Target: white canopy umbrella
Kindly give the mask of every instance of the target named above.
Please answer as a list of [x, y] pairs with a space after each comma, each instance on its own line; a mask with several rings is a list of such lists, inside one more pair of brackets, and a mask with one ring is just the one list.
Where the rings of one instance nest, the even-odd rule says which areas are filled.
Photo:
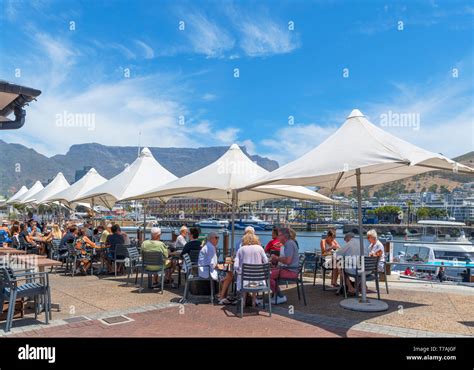
[[14, 204], [18, 198], [25, 194], [28, 190], [29, 189], [25, 186], [22, 186], [12, 197], [7, 200], [6, 204]]
[[29, 198], [33, 196], [44, 188], [40, 181], [36, 181], [32, 187], [25, 193], [17, 198], [14, 203], [22, 203]]
[[240, 192], [236, 190], [250, 184], [269, 172], [258, 165], [242, 152], [238, 145], [234, 144], [222, 156], [212, 163], [205, 167], [176, 180], [141, 194], [139, 198], [159, 198], [165, 200], [177, 196], [189, 196], [214, 200], [228, 204], [232, 204], [232, 248], [234, 244], [234, 232], [235, 210], [239, 205], [260, 200], [280, 198], [293, 198], [328, 203], [333, 203], [333, 200], [309, 189], [299, 186], [277, 185], [268, 185]]
[[63, 172], [59, 172], [55, 177], [48, 185], [38, 192], [31, 196], [23, 200], [23, 203], [28, 204], [33, 204], [38, 205], [44, 203], [46, 203], [48, 198], [53, 195], [69, 187], [70, 185], [62, 173]]
[[96, 204], [105, 206], [110, 209], [119, 201], [137, 199], [137, 196], [158, 186], [177, 179], [177, 177], [167, 170], [157, 162], [148, 148], [144, 148], [141, 152], [139, 157], [129, 166], [128, 166], [120, 173], [111, 179], [79, 196], [71, 201], [78, 202], [91, 202], [94, 200]]
[[[343, 188], [357, 186], [358, 202], [358, 215], [361, 255], [364, 255], [361, 202], [361, 186], [366, 186], [384, 183], [439, 169], [474, 174], [474, 169], [456, 162], [440, 154], [428, 151], [411, 144], [393, 135], [388, 133], [371, 123], [359, 110], [354, 109], [345, 122], [337, 131], [318, 146], [298, 159], [285, 165], [256, 181], [252, 186], [260, 186], [268, 184], [283, 184], [314, 185], [328, 188], [332, 191]], [[366, 297], [365, 280], [366, 275], [362, 274], [362, 303], [354, 309], [368, 310], [374, 308]]]
[[[105, 183], [107, 179], [103, 177], [92, 167], [83, 177], [69, 187], [57, 193], [51, 195], [47, 200], [51, 202], [56, 201], [66, 204], [71, 207], [73, 204], [73, 200], [82, 196], [94, 188]], [[88, 203], [80, 204], [85, 205], [90, 207]]]

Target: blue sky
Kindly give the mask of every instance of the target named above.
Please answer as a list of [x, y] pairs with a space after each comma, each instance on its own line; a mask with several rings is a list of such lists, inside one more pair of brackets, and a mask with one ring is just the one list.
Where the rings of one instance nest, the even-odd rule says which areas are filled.
[[[2, 140], [27, 145], [46, 155], [65, 153], [71, 144], [97, 142], [109, 145], [137, 145], [140, 139], [142, 145], [194, 147], [238, 143], [246, 146], [250, 152], [271, 157], [283, 163], [298, 157], [318, 144], [339, 127], [352, 109], [359, 108], [374, 124], [381, 125], [381, 116], [389, 112], [417, 116], [419, 127], [383, 127], [393, 133], [425, 148], [451, 156], [466, 153], [474, 148], [474, 4], [470, 1], [260, 1], [91, 1], [40, 1], [0, 0], [3, 10], [0, 16], [0, 79], [41, 89], [44, 93], [28, 109], [26, 126], [22, 130], [2, 133]], [[61, 125], [57, 119], [69, 114], [93, 117], [93, 125]]]

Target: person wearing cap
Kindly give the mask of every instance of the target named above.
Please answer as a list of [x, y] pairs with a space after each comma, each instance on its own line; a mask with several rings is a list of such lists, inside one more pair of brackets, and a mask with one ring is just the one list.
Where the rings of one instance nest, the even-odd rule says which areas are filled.
[[176, 252], [181, 252], [186, 244], [187, 244], [187, 240], [186, 238], [188, 234], [188, 229], [184, 224], [180, 229], [180, 234], [177, 238], [175, 242], [175, 246]]
[[[142, 253], [147, 252], [159, 252], [163, 254], [163, 259], [166, 260], [165, 268], [166, 270], [166, 279], [170, 280], [169, 272], [171, 266], [171, 262], [167, 260], [169, 254], [167, 246], [161, 241], [161, 229], [158, 227], [152, 227], [151, 232], [151, 240], [145, 240], [142, 244], [141, 249]], [[144, 267], [151, 271], [157, 271], [161, 270], [162, 266], [154, 265], [148, 265]], [[158, 285], [158, 275], [153, 273], [153, 285]]]
[[210, 232], [207, 236], [207, 240], [205, 245], [201, 249], [199, 255], [198, 264], [199, 276], [202, 278], [207, 278], [211, 277], [212, 279], [217, 281], [218, 277], [218, 273], [215, 269], [218, 263], [216, 250], [218, 243], [219, 237], [216, 232]]

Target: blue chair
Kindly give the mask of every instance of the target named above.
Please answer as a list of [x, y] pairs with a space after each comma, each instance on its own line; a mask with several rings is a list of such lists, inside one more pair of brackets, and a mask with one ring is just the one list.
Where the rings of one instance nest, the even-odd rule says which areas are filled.
[[[5, 332], [10, 332], [12, 325], [16, 300], [19, 298], [34, 297], [35, 320], [39, 313], [42, 301], [45, 313], [45, 320], [47, 325], [52, 317], [51, 310], [51, 299], [48, 272], [39, 272], [37, 273], [29, 271], [25, 272], [14, 271], [10, 268], [4, 266], [0, 268], [0, 301], [3, 306], [3, 301], [8, 301], [9, 305], [7, 315]], [[43, 300], [37, 300], [41, 296]]]

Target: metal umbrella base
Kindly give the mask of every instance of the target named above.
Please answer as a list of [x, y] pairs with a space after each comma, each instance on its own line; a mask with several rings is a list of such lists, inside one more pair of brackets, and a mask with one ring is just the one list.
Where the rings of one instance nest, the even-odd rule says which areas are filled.
[[349, 298], [341, 301], [340, 306], [346, 309], [354, 311], [365, 312], [379, 312], [388, 310], [388, 304], [383, 301], [375, 299], [367, 299], [368, 302], [362, 303], [360, 298]]

